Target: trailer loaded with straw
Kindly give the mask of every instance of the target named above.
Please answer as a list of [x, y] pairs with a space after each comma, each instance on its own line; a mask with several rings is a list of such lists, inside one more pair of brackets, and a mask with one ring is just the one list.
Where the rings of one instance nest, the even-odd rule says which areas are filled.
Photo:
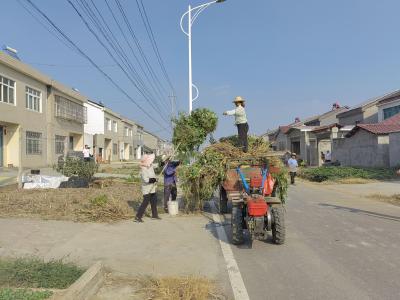
[[265, 240], [268, 236], [268, 232], [272, 232], [272, 238], [275, 244], [283, 244], [285, 240], [285, 221], [284, 198], [281, 194], [283, 189], [278, 185], [286, 183], [279, 179], [282, 173], [281, 168], [275, 164], [267, 156], [262, 159], [252, 158], [235, 159], [227, 161], [227, 170], [226, 177], [220, 187], [220, 212], [226, 214], [229, 200], [232, 204], [232, 243], [241, 245], [244, 241], [244, 232], [247, 230], [251, 239]]

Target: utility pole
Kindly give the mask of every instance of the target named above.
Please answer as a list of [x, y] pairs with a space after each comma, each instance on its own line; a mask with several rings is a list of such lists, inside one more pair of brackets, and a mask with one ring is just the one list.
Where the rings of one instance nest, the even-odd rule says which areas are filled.
[[175, 116], [176, 118], [176, 111], [175, 113], [176, 105], [176, 98], [177, 98], [174, 93], [173, 94], [169, 96], [171, 104], [171, 127], [173, 127], [173, 122], [172, 120]]
[[[192, 26], [199, 14], [212, 4], [225, 2], [227, 0], [215, 0], [208, 2], [192, 8], [189, 4], [188, 9], [182, 16], [180, 22], [180, 26], [182, 31], [188, 38], [188, 66], [189, 70], [188, 74], [189, 80], [189, 115], [191, 114], [193, 107], [193, 103], [199, 96], [199, 91], [196, 85], [193, 84], [192, 75]], [[183, 25], [183, 21], [185, 16], [187, 16], [188, 21], [186, 30]], [[193, 98], [193, 88], [195, 89], [197, 94], [195, 98]]]

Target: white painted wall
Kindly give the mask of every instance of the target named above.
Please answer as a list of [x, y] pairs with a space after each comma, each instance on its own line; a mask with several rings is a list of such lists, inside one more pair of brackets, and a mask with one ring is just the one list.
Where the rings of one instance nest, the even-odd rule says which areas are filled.
[[89, 102], [84, 104], [87, 109], [87, 124], [84, 125], [84, 131], [85, 133], [94, 135], [95, 134], [104, 134], [105, 119], [104, 114], [104, 108], [96, 105], [92, 103]]

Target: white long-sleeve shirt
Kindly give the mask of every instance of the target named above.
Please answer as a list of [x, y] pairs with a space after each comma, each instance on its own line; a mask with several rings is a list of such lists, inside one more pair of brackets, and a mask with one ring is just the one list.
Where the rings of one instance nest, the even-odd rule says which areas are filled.
[[232, 115], [235, 116], [235, 124], [242, 124], [247, 123], [247, 118], [245, 110], [243, 106], [238, 106], [233, 110], [228, 111], [224, 112], [228, 115]]
[[141, 169], [140, 173], [142, 181], [142, 193], [143, 195], [155, 193], [156, 191], [156, 183], [149, 183], [149, 179], [152, 178], [156, 178], [156, 177], [153, 164], [149, 167], [146, 167], [142, 166]]

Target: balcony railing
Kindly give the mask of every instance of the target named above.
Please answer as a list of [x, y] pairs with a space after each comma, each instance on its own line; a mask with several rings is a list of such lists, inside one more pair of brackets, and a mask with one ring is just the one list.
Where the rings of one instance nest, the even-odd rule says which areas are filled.
[[87, 122], [87, 109], [85, 106], [81, 105], [62, 97], [56, 95], [55, 100], [55, 116], [61, 118], [72, 121], [74, 121], [81, 124], [86, 124]]

